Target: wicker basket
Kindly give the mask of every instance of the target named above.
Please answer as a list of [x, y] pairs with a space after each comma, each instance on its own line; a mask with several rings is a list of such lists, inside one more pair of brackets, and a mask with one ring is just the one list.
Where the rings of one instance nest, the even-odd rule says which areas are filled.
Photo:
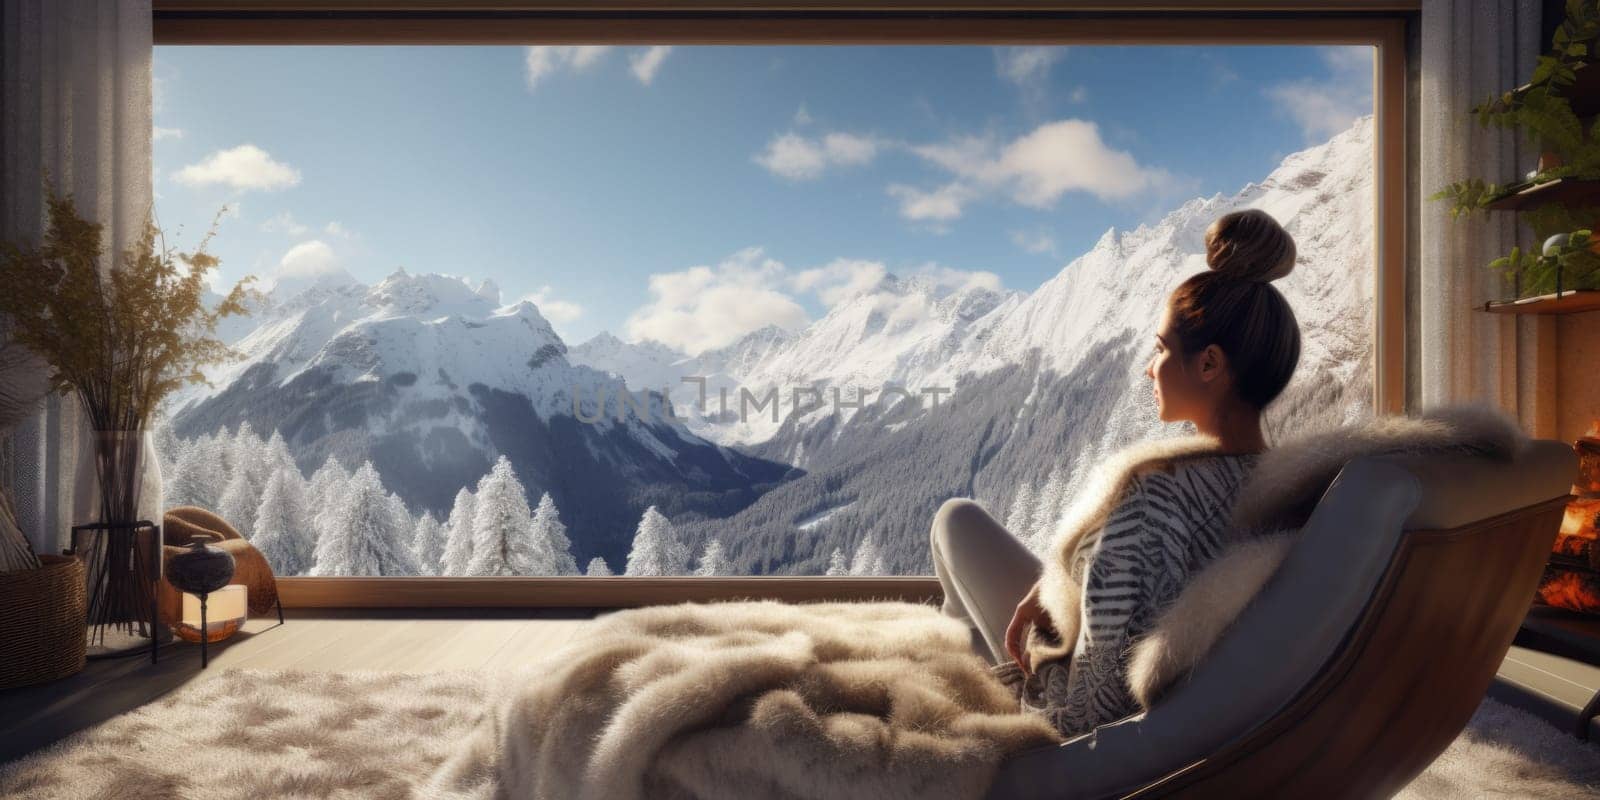
[[84, 668], [86, 653], [86, 601], [85, 568], [83, 562], [73, 557], [43, 555], [40, 568], [0, 574], [0, 654], [0, 689], [36, 684], [73, 675]]

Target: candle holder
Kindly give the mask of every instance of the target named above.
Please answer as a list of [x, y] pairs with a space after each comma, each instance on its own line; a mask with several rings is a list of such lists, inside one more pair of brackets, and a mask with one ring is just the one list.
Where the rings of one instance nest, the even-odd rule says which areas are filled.
[[[184, 619], [186, 624], [190, 615], [190, 596], [197, 598], [199, 603], [198, 639], [201, 645], [202, 669], [208, 665], [208, 644], [212, 637], [207, 623], [208, 599], [210, 594], [229, 587], [235, 568], [233, 556], [221, 549], [208, 544], [206, 538], [219, 542], [222, 538], [215, 534], [202, 534], [194, 537], [190, 542], [187, 550], [171, 558], [168, 567], [167, 581], [185, 595]], [[229, 602], [242, 606], [246, 587], [240, 586], [229, 594]], [[182, 626], [174, 632], [182, 634]], [[231, 604], [229, 614], [234, 613]]]

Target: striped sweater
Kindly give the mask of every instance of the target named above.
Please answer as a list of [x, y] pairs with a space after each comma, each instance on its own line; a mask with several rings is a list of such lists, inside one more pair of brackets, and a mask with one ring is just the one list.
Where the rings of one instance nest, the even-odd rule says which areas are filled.
[[1070, 575], [1082, 588], [1080, 623], [1070, 659], [1041, 665], [1037, 677], [1019, 688], [1024, 708], [1044, 714], [1063, 735], [1074, 736], [1141, 710], [1130, 692], [1127, 675], [1129, 649], [1154, 624], [1161, 611], [1175, 600], [1190, 576], [1219, 554], [1232, 502], [1259, 454], [1219, 455], [1177, 462], [1169, 471], [1153, 470], [1131, 477], [1103, 524], [1082, 537], [1071, 562]]

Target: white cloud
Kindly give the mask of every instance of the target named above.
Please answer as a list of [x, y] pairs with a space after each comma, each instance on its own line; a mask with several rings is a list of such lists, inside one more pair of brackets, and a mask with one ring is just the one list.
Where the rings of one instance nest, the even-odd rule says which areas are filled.
[[1299, 125], [1308, 144], [1324, 141], [1350, 128], [1358, 118], [1372, 113], [1372, 83], [1374, 50], [1367, 46], [1326, 47], [1320, 52], [1329, 75], [1321, 79], [1306, 79], [1281, 83], [1265, 88], [1265, 94], [1280, 105], [1283, 112]]
[[912, 221], [949, 221], [959, 217], [969, 202], [994, 193], [1021, 205], [1041, 209], [1052, 207], [1064, 193], [1081, 190], [1105, 201], [1121, 201], [1171, 184], [1173, 177], [1164, 170], [1142, 166], [1130, 153], [1112, 148], [1104, 142], [1095, 123], [1078, 119], [1063, 119], [1044, 124], [1003, 146], [994, 137], [961, 136], [942, 143], [911, 146], [911, 152], [954, 175], [955, 180], [930, 191], [898, 184], [888, 187], [888, 192], [899, 200], [901, 216]]
[[1103, 200], [1123, 199], [1140, 193], [1167, 178], [1165, 172], [1141, 167], [1130, 153], [1113, 149], [1104, 143], [1095, 124], [1084, 120], [1068, 119], [1046, 124], [1007, 145], [994, 165], [1009, 183], [1013, 199], [1020, 204], [1037, 208], [1050, 207], [1064, 192], [1077, 190], [1091, 193]]
[[793, 123], [798, 126], [809, 124], [813, 121], [812, 117], [803, 103], [797, 110], [794, 116]]
[[333, 249], [323, 241], [314, 239], [299, 243], [290, 248], [280, 260], [277, 273], [279, 278], [309, 278], [337, 272], [340, 268]]
[[772, 323], [791, 330], [807, 323], [806, 311], [781, 289], [788, 272], [781, 262], [765, 257], [761, 248], [753, 247], [739, 251], [715, 266], [699, 265], [681, 271], [652, 274], [649, 279], [650, 302], [630, 315], [624, 324], [629, 340], [654, 339], [692, 355], [731, 343], [747, 333]]
[[855, 165], [868, 163], [875, 157], [878, 147], [876, 140], [869, 137], [849, 133], [835, 132], [826, 135], [823, 139], [823, 149], [832, 164]]
[[[765, 255], [761, 247], [751, 247], [738, 251], [714, 266], [701, 265], [674, 272], [652, 274], [649, 279], [650, 302], [630, 315], [624, 324], [625, 338], [632, 340], [652, 339], [692, 354], [730, 344], [745, 334], [771, 324], [792, 330], [805, 326], [810, 320], [795, 295], [810, 292], [826, 307], [875, 292], [889, 271], [883, 263], [867, 259], [837, 258], [820, 267], [796, 271]], [[1000, 290], [1000, 277], [992, 272], [958, 270], [927, 262], [901, 274], [920, 278], [940, 287], [954, 289], [971, 286]], [[885, 293], [886, 300], [897, 307], [899, 295]]]
[[324, 234], [331, 236], [347, 237], [354, 236], [352, 232], [338, 221], [330, 221], [324, 227]]
[[582, 71], [597, 63], [611, 50], [611, 46], [531, 46], [526, 48], [525, 57], [525, 72], [528, 89], [533, 89], [546, 77], [562, 69], [570, 68], [575, 71]]
[[285, 211], [277, 214], [262, 222], [259, 227], [262, 231], [272, 233], [283, 233], [296, 238], [302, 236], [309, 231], [308, 227], [296, 221], [290, 212]]
[[874, 159], [879, 149], [879, 143], [874, 137], [842, 132], [832, 132], [820, 137], [807, 137], [789, 131], [772, 139], [764, 152], [757, 155], [753, 160], [774, 174], [792, 180], [809, 180], [820, 176], [828, 167], [866, 164]]
[[553, 288], [546, 285], [521, 298], [534, 304], [543, 316], [554, 325], [558, 326], [575, 320], [583, 314], [584, 310], [580, 304], [574, 302], [553, 298]]
[[153, 126], [152, 133], [152, 138], [155, 142], [167, 139], [181, 139], [184, 135], [184, 130], [177, 128], [171, 128], [159, 126]]
[[965, 183], [953, 182], [927, 192], [904, 184], [892, 184], [887, 187], [887, 193], [900, 201], [900, 213], [903, 218], [914, 221], [947, 222], [960, 217], [967, 202], [975, 195]]
[[824, 305], [831, 307], [845, 300], [871, 290], [879, 284], [887, 273], [887, 268], [880, 262], [859, 259], [839, 258], [822, 267], [804, 270], [793, 276], [789, 284], [796, 290], [814, 292]]
[[1068, 48], [1061, 46], [1009, 46], [994, 48], [998, 74], [1007, 80], [1019, 85], [1037, 85], [1047, 79], [1052, 65], [1064, 58]]
[[1037, 254], [1054, 254], [1056, 250], [1056, 243], [1053, 237], [1044, 232], [1028, 232], [1015, 230], [1010, 232], [1011, 241], [1018, 247], [1027, 252]]
[[640, 83], [647, 85], [651, 84], [662, 63], [673, 48], [669, 46], [652, 46], [640, 52], [636, 52], [630, 56], [630, 66], [633, 73]]
[[[938, 232], [943, 224], [961, 217], [971, 202], [996, 195], [1030, 208], [1051, 209], [1066, 192], [1083, 191], [1103, 201], [1122, 201], [1182, 184], [1165, 170], [1142, 165], [1129, 153], [1106, 144], [1095, 122], [1068, 118], [1046, 123], [1007, 143], [991, 135], [961, 135], [942, 142], [913, 144], [840, 131], [810, 137], [790, 131], [777, 136], [753, 160], [775, 175], [794, 181], [815, 179], [834, 166], [870, 164], [884, 148], [904, 149], [951, 174], [949, 180], [930, 188], [901, 182], [888, 184], [885, 192], [897, 201], [902, 218], [927, 224]], [[1076, 101], [1086, 100], [1086, 89], [1073, 92]]]
[[174, 176], [179, 182], [192, 186], [222, 184], [238, 190], [275, 190], [297, 185], [300, 181], [300, 171], [274, 160], [268, 153], [250, 143], [229, 149], [216, 152], [200, 162], [182, 168]]
[[1088, 91], [1085, 86], [1079, 85], [1072, 90], [1069, 95], [1069, 100], [1073, 103], [1083, 103], [1087, 101], [1088, 97]]
[[978, 270], [973, 271], [957, 269], [929, 262], [905, 272], [910, 276], [927, 278], [939, 286], [954, 290], [975, 287], [998, 292], [1002, 287], [1001, 277], [993, 272]]

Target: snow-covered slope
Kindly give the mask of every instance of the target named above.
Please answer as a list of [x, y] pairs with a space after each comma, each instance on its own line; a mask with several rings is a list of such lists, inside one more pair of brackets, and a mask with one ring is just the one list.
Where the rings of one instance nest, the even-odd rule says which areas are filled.
[[[1105, 453], [1136, 440], [1184, 433], [1185, 427], [1158, 420], [1145, 371], [1152, 353], [1153, 332], [1168, 294], [1184, 277], [1204, 269], [1203, 232], [1218, 216], [1237, 209], [1258, 206], [1282, 221], [1298, 242], [1298, 262], [1291, 276], [1275, 283], [1291, 302], [1302, 331], [1302, 357], [1290, 386], [1265, 412], [1268, 441], [1371, 413], [1373, 258], [1370, 118], [1323, 144], [1289, 156], [1259, 184], [1250, 184], [1234, 195], [1193, 199], [1157, 222], [1128, 232], [1109, 231], [1088, 251], [1027, 296], [1006, 298], [925, 359], [898, 374], [909, 383], [958, 380], [950, 398], [911, 421], [868, 408], [850, 417], [821, 415], [804, 425], [787, 425], [751, 451], [804, 468], [807, 474], [774, 489], [737, 515], [698, 524], [693, 535], [722, 540], [734, 568], [820, 574], [835, 549], [848, 553], [875, 548], [897, 574], [928, 574], [927, 528], [940, 503], [953, 496], [975, 497], [1019, 535], [1046, 542], [1063, 508]], [[811, 346], [826, 354], [831, 320], [822, 320], [799, 336], [791, 352]], [[842, 509], [818, 521], [824, 510]]]
[[649, 340], [635, 343], [624, 342], [608, 332], [601, 332], [590, 339], [569, 349], [567, 356], [570, 363], [591, 367], [626, 380], [629, 387], [635, 389], [648, 388], [658, 391], [664, 386], [676, 385], [683, 368], [676, 365], [688, 358], [685, 354], [661, 343]]
[[[864, 395], [868, 404], [876, 401], [884, 385], [903, 387], [914, 395], [935, 382], [953, 378], [949, 359], [980, 321], [1016, 306], [1025, 297], [1021, 293], [942, 281], [926, 275], [902, 277], [887, 273], [877, 285], [833, 306], [826, 314], [799, 333], [768, 325], [723, 348], [672, 361], [669, 350], [653, 343], [628, 344], [604, 333], [585, 345], [580, 361], [621, 376], [634, 389], [672, 387], [670, 399], [695, 433], [725, 444], [752, 444], [768, 440], [783, 426], [797, 404], [795, 389], [815, 388], [820, 395], [800, 394], [798, 405], [812, 407], [787, 424], [803, 425], [836, 412], [848, 420], [855, 402]], [[772, 392], [777, 395], [778, 420], [773, 420]], [[704, 379], [705, 405], [701, 408], [700, 379]], [[832, 398], [835, 388], [841, 396], [837, 405]]]
[[[847, 403], [865, 386], [871, 403], [887, 383], [920, 395], [926, 389], [953, 388], [963, 375], [979, 375], [1022, 362], [1029, 350], [1040, 350], [1043, 367], [1067, 374], [1100, 345], [1130, 336], [1141, 345], [1151, 340], [1165, 296], [1188, 275], [1205, 269], [1202, 237], [1207, 226], [1221, 214], [1251, 206], [1268, 211], [1294, 235], [1300, 253], [1294, 273], [1275, 284], [1292, 303], [1304, 333], [1300, 380], [1335, 378], [1344, 383], [1364, 381], [1370, 343], [1372, 286], [1371, 121], [1368, 117], [1326, 143], [1288, 156], [1262, 183], [1250, 183], [1234, 195], [1192, 199], [1156, 223], [1128, 231], [1108, 230], [1092, 247], [1031, 293], [942, 285], [922, 275], [904, 279], [888, 274], [877, 287], [840, 304], [800, 332], [781, 332], [764, 349], [744, 348], [739, 359], [713, 353], [674, 361], [664, 347], [625, 344], [606, 334], [589, 362], [623, 377], [633, 387], [677, 386], [683, 375], [708, 376], [708, 417], [688, 414], [690, 427], [704, 437], [728, 444], [757, 445], [784, 431], [794, 435], [837, 412], [837, 423], [847, 423], [855, 411], [830, 401], [833, 387]], [[792, 389], [811, 386], [823, 389], [824, 406], [783, 425], [749, 404], [740, 420], [740, 388], [759, 398], [778, 388], [783, 418], [793, 410]], [[694, 385], [671, 394], [678, 407], [697, 399]], [[718, 387], [727, 387], [729, 414], [718, 418]], [[1129, 402], [1149, 404], [1148, 394], [1137, 394]]]
[[174, 427], [180, 436], [191, 437], [249, 421], [256, 430], [282, 432], [302, 469], [310, 471], [332, 454], [351, 467], [372, 459], [387, 485], [415, 509], [445, 513], [457, 489], [473, 484], [501, 454], [510, 457], [529, 492], [551, 491], [595, 547], [580, 548], [580, 555], [620, 558], [633, 522], [651, 498], [664, 493], [663, 510], [692, 511], [682, 498], [696, 492], [704, 500], [776, 479], [785, 469], [705, 441], [665, 414], [659, 398], [633, 391], [640, 403], [621, 409], [622, 379], [567, 360], [565, 344], [531, 302], [500, 306], [498, 290], [491, 283], [474, 288], [454, 276], [410, 274], [401, 269], [371, 288], [349, 281], [321, 281], [286, 297], [275, 291], [265, 298], [254, 319], [259, 325], [232, 345], [245, 357], [214, 372], [213, 387], [192, 391], [175, 406]]

